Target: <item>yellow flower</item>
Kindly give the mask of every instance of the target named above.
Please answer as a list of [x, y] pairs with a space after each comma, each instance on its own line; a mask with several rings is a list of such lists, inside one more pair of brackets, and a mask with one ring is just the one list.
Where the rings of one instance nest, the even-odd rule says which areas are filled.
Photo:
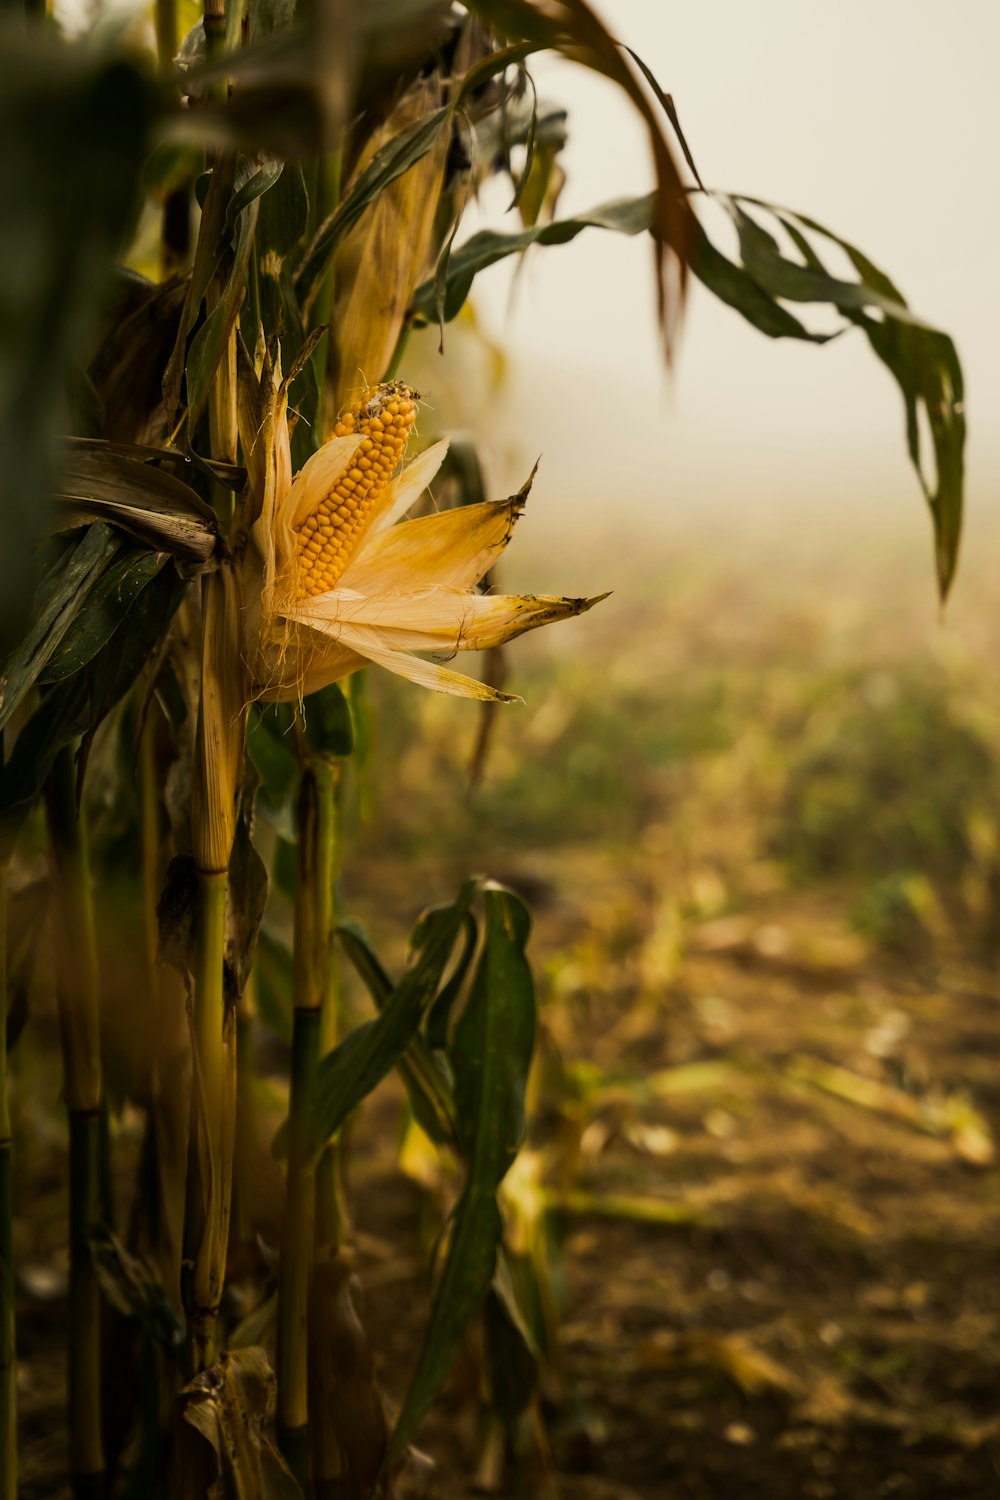
[[493, 593], [476, 589], [503, 550], [522, 511], [528, 485], [518, 495], [402, 521], [437, 473], [449, 446], [441, 441], [401, 468], [397, 468], [415, 413], [415, 393], [396, 381], [373, 388], [339, 421], [334, 434], [292, 479], [285, 384], [265, 369], [259, 389], [240, 395], [240, 425], [251, 488], [260, 510], [249, 531], [242, 571], [245, 657], [257, 699], [293, 701], [372, 663], [429, 688], [478, 699], [510, 701], [508, 695], [442, 664], [460, 650], [484, 650], [546, 623], [580, 614], [599, 600]]

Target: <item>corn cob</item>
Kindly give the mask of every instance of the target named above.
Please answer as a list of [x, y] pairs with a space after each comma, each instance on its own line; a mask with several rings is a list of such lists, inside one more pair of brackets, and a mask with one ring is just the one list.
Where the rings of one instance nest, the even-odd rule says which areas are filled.
[[403, 454], [416, 414], [416, 393], [403, 383], [392, 381], [368, 389], [363, 397], [342, 416], [334, 428], [334, 436], [362, 435], [362, 442], [349, 468], [343, 471], [330, 493], [297, 530], [298, 598], [308, 598], [335, 588]]

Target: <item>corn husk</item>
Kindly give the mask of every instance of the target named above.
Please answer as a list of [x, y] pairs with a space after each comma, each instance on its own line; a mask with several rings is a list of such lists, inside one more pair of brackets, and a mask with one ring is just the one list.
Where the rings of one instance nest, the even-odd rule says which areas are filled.
[[[449, 137], [444, 132], [435, 147], [381, 193], [344, 241], [334, 260], [333, 338], [331, 347], [330, 420], [356, 389], [381, 380], [390, 366], [414, 290], [427, 274], [434, 249], [435, 218], [443, 184]], [[403, 96], [378, 130], [370, 137], [355, 167], [355, 179], [389, 140], [443, 104], [441, 78], [436, 74], [418, 80]]]

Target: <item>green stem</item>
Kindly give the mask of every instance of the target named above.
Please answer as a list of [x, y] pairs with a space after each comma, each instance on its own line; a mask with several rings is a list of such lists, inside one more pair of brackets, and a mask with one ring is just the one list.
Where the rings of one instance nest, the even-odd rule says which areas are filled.
[[[320, 904], [316, 919], [324, 936], [324, 978], [320, 1025], [320, 1056], [326, 1056], [337, 1044], [340, 1025], [340, 966], [335, 931], [337, 917], [335, 886], [340, 851], [341, 761], [323, 759], [317, 762], [318, 808], [317, 831]], [[343, 1456], [328, 1414], [337, 1409], [345, 1394], [337, 1385], [342, 1374], [329, 1348], [334, 1331], [328, 1324], [334, 1306], [329, 1296], [319, 1298], [312, 1319], [312, 1346], [310, 1352], [313, 1409], [324, 1418], [313, 1422], [312, 1441], [313, 1475], [317, 1497], [335, 1497], [340, 1491]], [[316, 1196], [315, 1253], [319, 1264], [334, 1264], [344, 1238], [346, 1222], [342, 1182], [342, 1145], [339, 1137], [325, 1146], [315, 1171]]]
[[[210, 63], [218, 61], [223, 57], [226, 47], [226, 25], [225, 0], [205, 0], [203, 8], [203, 20], [206, 48], [206, 60]], [[211, 97], [224, 102], [228, 91], [227, 84], [224, 81], [210, 85]]]
[[0, 865], [0, 1494], [13, 1500], [17, 1492], [17, 1435], [15, 1311], [15, 1295], [12, 1232], [11, 1164], [11, 1124], [9, 1104], [6, 1035], [8, 1003], [7, 974], [7, 864]]
[[101, 1426], [100, 1289], [90, 1250], [90, 1235], [100, 1216], [100, 1112], [73, 1111], [69, 1117], [70, 1151], [69, 1215], [70, 1219], [70, 1259], [68, 1325], [68, 1394], [70, 1421], [69, 1441], [74, 1493], [78, 1500], [102, 1493], [104, 1464]]
[[400, 366], [409, 340], [411, 329], [408, 323], [402, 327], [390, 364], [389, 369], [385, 372], [384, 379], [388, 381], [396, 378]]
[[166, 72], [173, 66], [173, 60], [177, 53], [179, 42], [179, 32], [177, 16], [177, 0], [155, 0], [155, 27], [157, 58], [161, 70]]
[[66, 1100], [68, 1111], [98, 1112], [102, 1094], [96, 936], [91, 892], [88, 840], [83, 810], [77, 813], [75, 764], [72, 750], [67, 746], [58, 753], [45, 789], [49, 831], [55, 864], [58, 931], [57, 946], [59, 1018], [64, 1063]]
[[216, 1352], [216, 1324], [223, 1283], [231, 1181], [225, 1156], [225, 1115], [228, 1091], [224, 986], [225, 908], [227, 880], [226, 872], [198, 872], [195, 918], [195, 966], [192, 1029], [194, 1069], [183, 1247], [182, 1298], [187, 1318], [187, 1348], [189, 1373], [192, 1377], [214, 1363]]
[[[192, 234], [191, 192], [188, 184], [184, 182], [169, 190], [163, 202], [161, 218], [160, 251], [161, 275], [165, 278], [182, 269], [190, 259]], [[157, 58], [161, 73], [170, 77], [179, 48], [179, 33], [177, 13], [177, 0], [155, 0], [154, 12]]]
[[160, 802], [155, 759], [155, 740], [154, 725], [150, 716], [143, 728], [139, 744], [138, 776], [140, 797], [143, 913], [145, 956], [145, 979], [151, 1012], [158, 1017], [160, 1008], [160, 978], [158, 966], [159, 933], [157, 907], [161, 883], [161, 843]]
[[[339, 1039], [341, 977], [335, 931], [337, 918], [335, 892], [339, 846], [339, 798], [341, 767], [338, 761], [319, 760], [315, 768], [318, 792], [317, 853], [319, 905], [316, 922], [324, 936], [325, 964], [320, 1033], [320, 1056], [326, 1056], [336, 1046]], [[325, 1147], [317, 1167], [316, 1178], [317, 1209], [316, 1242], [338, 1250], [342, 1241], [345, 1217], [341, 1178], [341, 1156], [338, 1141], [333, 1141]]]
[[237, 1097], [235, 1151], [231, 1227], [231, 1243], [235, 1245], [252, 1243], [254, 1234], [253, 1200], [253, 1176], [261, 1147], [255, 1114], [254, 1073], [255, 972], [252, 968], [237, 1004], [236, 1023]]
[[75, 766], [72, 751], [66, 746], [56, 758], [46, 786], [46, 809], [55, 868], [57, 989], [70, 1138], [68, 1366], [69, 1454], [74, 1493], [79, 1500], [103, 1493], [104, 1464], [101, 1411], [100, 1291], [90, 1249], [90, 1236], [100, 1217], [100, 1117], [102, 1098], [97, 954], [86, 825], [82, 808], [77, 812]]
[[306, 766], [300, 776], [294, 939], [294, 1020], [289, 1111], [289, 1156], [278, 1288], [277, 1428], [281, 1449], [300, 1483], [306, 1483], [308, 1458], [308, 1327], [315, 1224], [315, 1179], [310, 1147], [309, 1113], [318, 1070], [324, 974], [325, 932], [318, 922], [321, 886], [318, 859], [318, 786], [312, 770]]
[[307, 1481], [308, 1441], [308, 1328], [315, 1214], [315, 1176], [306, 1141], [308, 1106], [314, 1092], [319, 1056], [319, 1010], [295, 1009], [290, 1102], [290, 1144], [285, 1210], [278, 1277], [277, 1421], [279, 1442], [285, 1458], [301, 1485]]
[[[343, 164], [343, 147], [339, 147], [320, 157], [317, 165], [316, 200], [316, 223], [322, 223], [337, 206], [341, 195]], [[335, 354], [328, 331], [318, 343], [312, 357], [318, 395], [318, 411], [327, 431], [336, 417], [335, 407], [339, 399], [339, 393], [334, 389], [328, 390], [331, 362]], [[332, 259], [316, 296], [312, 317], [313, 327], [320, 327], [330, 322], [335, 292], [335, 277], [334, 264]]]

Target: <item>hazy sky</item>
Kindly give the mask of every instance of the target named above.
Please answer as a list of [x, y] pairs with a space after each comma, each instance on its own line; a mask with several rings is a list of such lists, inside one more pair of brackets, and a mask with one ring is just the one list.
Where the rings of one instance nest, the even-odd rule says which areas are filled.
[[[967, 373], [972, 545], [995, 500], [1000, 457], [1000, 308], [996, 270], [1000, 223], [996, 165], [1000, 112], [995, 76], [1000, 50], [1000, 4], [995, 0], [957, 0], [947, 10], [933, 0], [839, 0], [834, 8], [796, 0], [719, 0], [713, 5], [667, 5], [664, 0], [607, 0], [598, 7], [617, 35], [637, 49], [673, 96], [705, 183], [761, 196], [810, 214], [859, 245], [896, 280], [919, 315], [954, 334]], [[766, 340], [695, 285], [673, 379], [665, 377], [659, 351], [648, 243], [588, 230], [573, 245], [536, 252], [521, 279], [511, 313], [508, 268], [496, 268], [476, 282], [480, 312], [520, 361], [528, 386], [518, 405], [519, 437], [532, 452], [544, 449], [546, 492], [563, 498], [573, 489], [621, 505], [638, 491], [647, 514], [666, 508], [730, 506], [741, 496], [801, 497], [804, 520], [816, 504], [896, 511], [918, 531], [924, 526], [921, 498], [903, 451], [901, 402], [890, 378], [856, 332], [825, 348]], [[541, 59], [532, 67], [541, 93], [570, 107], [569, 179], [561, 212], [650, 188], [652, 176], [642, 127], [611, 85], [563, 62]]]

